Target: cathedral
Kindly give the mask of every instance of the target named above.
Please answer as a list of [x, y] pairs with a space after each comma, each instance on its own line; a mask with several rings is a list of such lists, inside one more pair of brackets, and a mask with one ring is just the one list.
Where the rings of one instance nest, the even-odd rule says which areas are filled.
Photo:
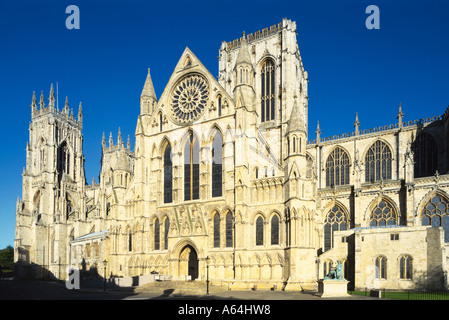
[[449, 113], [406, 122], [401, 104], [393, 125], [362, 130], [356, 114], [353, 132], [322, 138], [319, 123], [312, 138], [308, 125], [308, 75], [301, 58], [294, 21], [284, 19], [278, 24], [221, 44], [219, 50], [218, 77], [214, 77], [189, 48], [185, 49], [160, 97], [156, 96], [149, 68], [136, 112], [135, 147], [131, 150], [129, 136], [125, 143], [121, 135], [103, 137], [99, 181], [86, 182], [83, 151], [83, 111], [80, 103], [76, 117], [67, 100], [62, 110], [56, 107], [53, 85], [47, 101], [41, 93], [39, 102], [33, 92], [22, 194], [17, 201], [15, 241], [15, 275], [19, 278], [67, 279], [69, 267], [79, 268], [83, 275], [93, 273], [110, 278], [132, 278], [153, 275], [172, 280], [210, 281], [234, 289], [316, 290], [317, 284], [340, 260], [344, 267], [344, 276], [355, 289], [374, 288], [392, 290], [417, 289], [447, 289], [449, 222]]

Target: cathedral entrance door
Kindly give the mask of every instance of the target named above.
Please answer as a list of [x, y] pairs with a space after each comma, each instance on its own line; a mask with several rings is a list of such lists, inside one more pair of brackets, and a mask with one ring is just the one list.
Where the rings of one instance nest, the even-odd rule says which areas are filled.
[[190, 245], [186, 245], [181, 251], [179, 259], [179, 274], [181, 277], [190, 276], [190, 280], [194, 280], [198, 278], [198, 258], [196, 250]]

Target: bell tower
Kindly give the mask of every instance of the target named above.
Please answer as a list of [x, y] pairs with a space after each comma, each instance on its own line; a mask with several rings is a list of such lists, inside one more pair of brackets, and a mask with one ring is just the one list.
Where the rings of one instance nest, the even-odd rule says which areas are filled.
[[67, 260], [66, 248], [68, 248], [67, 226], [68, 222], [77, 220], [85, 209], [83, 203], [85, 182], [82, 127], [82, 108], [80, 102], [77, 120], [74, 116], [73, 109], [69, 108], [68, 98], [66, 98], [64, 108], [60, 111], [56, 105], [53, 85], [51, 85], [47, 107], [42, 91], [40, 98], [39, 109], [37, 106], [36, 95], [33, 91], [31, 106], [31, 121], [29, 127], [29, 139], [26, 149], [26, 166], [22, 173], [23, 182], [22, 191], [23, 199], [18, 201], [16, 216], [16, 238], [15, 249], [19, 257], [18, 262], [19, 270], [21, 264], [27, 265], [34, 264], [42, 267], [35, 270], [32, 276], [40, 278], [48, 276], [52, 269], [54, 264], [64, 264]]

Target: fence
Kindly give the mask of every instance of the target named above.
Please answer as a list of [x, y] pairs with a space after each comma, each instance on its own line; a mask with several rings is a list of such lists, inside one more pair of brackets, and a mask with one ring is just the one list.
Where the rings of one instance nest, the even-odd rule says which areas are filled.
[[419, 291], [411, 290], [403, 291], [397, 292], [399, 291], [376, 290], [371, 290], [365, 289], [365, 291], [349, 291], [350, 294], [361, 295], [388, 299], [407, 300], [449, 300], [449, 291]]

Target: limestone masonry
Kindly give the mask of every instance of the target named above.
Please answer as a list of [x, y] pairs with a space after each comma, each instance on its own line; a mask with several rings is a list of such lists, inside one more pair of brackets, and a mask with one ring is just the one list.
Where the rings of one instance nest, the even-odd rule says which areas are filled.
[[222, 44], [219, 49], [218, 80], [209, 72], [189, 48], [184, 50], [161, 96], [156, 97], [149, 69], [140, 100], [140, 113], [136, 112], [135, 148], [131, 151], [129, 138], [124, 141], [119, 130], [117, 138], [103, 136], [100, 180], [87, 185], [84, 170], [83, 141], [83, 116], [81, 103], [76, 118], [67, 101], [62, 111], [56, 107], [52, 85], [47, 105], [42, 92], [39, 103], [33, 92], [22, 196], [17, 200], [15, 247], [16, 277], [68, 279], [67, 268], [73, 266], [81, 270], [83, 276], [131, 277], [155, 274], [175, 280], [206, 281], [207, 273], [213, 282], [231, 288], [275, 288], [287, 290], [317, 289], [318, 283], [339, 260], [343, 263], [345, 276], [350, 288], [409, 289], [446, 289], [449, 230], [449, 112], [417, 121], [405, 121], [402, 106], [398, 105], [398, 116], [393, 125], [360, 131], [360, 123], [356, 114], [353, 132], [323, 139], [318, 125], [312, 141], [308, 135], [308, 74], [303, 65], [297, 41], [297, 23], [284, 18], [279, 24]]

